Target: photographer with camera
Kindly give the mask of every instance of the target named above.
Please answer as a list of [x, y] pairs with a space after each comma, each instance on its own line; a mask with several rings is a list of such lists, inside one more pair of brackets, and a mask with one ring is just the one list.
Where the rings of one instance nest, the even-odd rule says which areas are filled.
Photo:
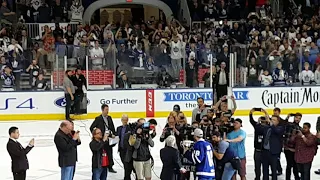
[[[175, 118], [173, 116], [169, 116], [167, 119], [168, 123], [166, 124], [164, 129], [163, 130], [162, 135], [160, 137], [160, 142], [164, 142], [165, 139], [171, 135], [174, 135], [176, 139], [177, 143], [177, 144], [181, 144], [180, 143], [182, 139], [182, 133], [180, 133], [178, 129], [179, 127], [177, 126]], [[182, 154], [183, 150], [179, 145], [178, 147], [179, 150]]]
[[214, 158], [216, 159], [216, 177], [215, 175], [216, 180], [231, 180], [236, 171], [240, 169], [240, 159], [236, 156], [236, 152], [233, 151], [230, 147], [230, 143], [224, 141], [219, 132], [215, 131], [212, 135], [211, 139], [213, 145], [216, 150], [213, 151]]
[[192, 122], [196, 121], [200, 122], [202, 118], [202, 116], [206, 115], [208, 110], [209, 110], [211, 106], [204, 103], [204, 99], [202, 97], [198, 97], [197, 99], [197, 103], [198, 107], [197, 106], [194, 110], [193, 108], [192, 115]]
[[202, 130], [198, 128], [199, 129], [195, 129], [193, 134], [195, 142], [193, 146], [194, 147], [190, 149], [191, 144], [189, 145], [184, 144], [184, 151], [185, 151], [184, 155], [187, 159], [195, 164], [196, 174], [198, 180], [211, 180], [215, 179], [215, 167], [213, 159], [213, 148], [211, 144], [203, 139], [203, 132]]
[[[237, 108], [236, 102], [234, 96], [225, 96], [221, 97], [219, 101], [215, 104], [215, 107], [219, 109], [222, 114], [223, 112], [226, 116], [226, 114], [230, 114], [230, 118], [233, 115]], [[228, 108], [228, 104], [227, 100], [230, 99], [231, 99], [233, 104], [233, 107], [230, 111]]]
[[[298, 131], [302, 131], [302, 127], [299, 125], [302, 118], [302, 114], [300, 113], [295, 113], [297, 114], [291, 113], [290, 112], [284, 121], [286, 122], [285, 127], [284, 141], [283, 145], [284, 147], [284, 152], [286, 159], [287, 164], [286, 171], [286, 180], [290, 180], [291, 178], [291, 169], [293, 169], [293, 173], [295, 178], [295, 180], [299, 180], [300, 179], [298, 171], [297, 164], [294, 157], [295, 157], [295, 143], [293, 142], [291, 142], [291, 136], [292, 138], [294, 132]], [[289, 118], [292, 118], [290, 117], [294, 117], [294, 118], [293, 122], [289, 122]]]
[[[255, 175], [255, 180], [260, 180], [261, 176], [262, 156], [261, 157], [262, 151], [263, 133], [263, 131], [261, 131], [262, 127], [268, 124], [269, 116], [267, 112], [264, 109], [260, 108], [254, 108], [250, 110], [249, 118], [250, 122], [254, 129], [254, 157]], [[266, 115], [264, 116], [259, 117], [258, 122], [255, 121], [253, 117], [253, 113], [256, 112], [262, 112]]]
[[154, 142], [152, 139], [148, 129], [146, 127], [145, 119], [142, 118], [138, 120], [137, 128], [136, 128], [134, 136], [135, 140], [134, 145], [133, 143], [134, 151], [132, 156], [133, 158], [133, 165], [136, 172], [137, 178], [139, 180], [144, 180], [142, 179], [151, 180], [152, 173], [151, 172], [151, 160], [152, 158], [149, 147], [154, 147]]

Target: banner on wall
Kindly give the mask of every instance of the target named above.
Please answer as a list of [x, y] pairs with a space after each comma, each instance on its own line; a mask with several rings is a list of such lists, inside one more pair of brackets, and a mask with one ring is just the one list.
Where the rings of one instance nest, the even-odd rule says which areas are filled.
[[268, 109], [277, 107], [282, 108], [290, 109], [291, 108], [318, 108], [320, 101], [320, 86], [314, 86], [310, 87], [279, 87], [257, 88], [249, 88], [241, 89], [243, 88], [235, 89], [234, 88], [234, 92], [240, 91], [245, 92], [245, 98], [242, 99], [250, 100], [253, 103], [249, 103], [246, 101], [242, 101], [238, 99], [237, 106], [241, 109], [250, 109], [254, 106], [255, 107], [260, 107]]
[[192, 110], [197, 107], [197, 99], [198, 97], [202, 97], [207, 104], [212, 104], [213, 98], [213, 94], [211, 89], [174, 89], [170, 90], [159, 90], [155, 91], [156, 102], [155, 103], [155, 107], [157, 111], [172, 111], [174, 105], [179, 105], [182, 111], [188, 111]]
[[110, 112], [121, 112], [124, 114], [127, 112], [141, 112], [145, 110], [146, 102], [146, 95], [145, 90], [125, 90], [121, 91], [117, 90], [111, 90], [109, 91], [90, 91], [86, 94], [88, 94], [88, 99], [90, 100], [90, 104], [88, 106], [88, 112], [93, 113], [100, 113], [101, 111], [101, 104], [105, 104], [109, 105]]

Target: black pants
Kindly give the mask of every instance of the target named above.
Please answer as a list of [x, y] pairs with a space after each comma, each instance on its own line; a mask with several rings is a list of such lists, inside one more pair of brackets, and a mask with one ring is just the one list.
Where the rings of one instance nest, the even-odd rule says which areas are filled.
[[123, 169], [124, 167], [124, 180], [131, 180], [131, 173], [134, 172], [135, 172], [133, 165], [133, 160], [129, 161], [131, 162], [126, 162], [125, 159], [126, 154], [126, 150], [120, 150], [120, 157], [122, 162], [124, 166]]
[[75, 93], [74, 107], [73, 111], [74, 110], [73, 112], [76, 114], [81, 114], [80, 107], [82, 101], [84, 96], [84, 93]]
[[286, 180], [291, 180], [291, 169], [293, 169], [293, 172], [295, 180], [300, 180], [298, 171], [297, 166], [297, 165], [294, 159], [294, 155], [295, 153], [289, 150], [284, 150], [284, 152], [286, 159], [287, 164], [286, 171]]
[[25, 180], [26, 178], [26, 171], [22, 171], [20, 172], [13, 172], [13, 176], [14, 180]]
[[312, 163], [312, 162], [308, 163], [304, 163], [304, 164], [297, 163], [298, 171], [300, 172], [301, 176], [301, 180], [310, 180], [310, 174]]
[[66, 105], [65, 110], [65, 118], [68, 119], [70, 118], [70, 114], [71, 106], [72, 102], [70, 94], [65, 94]]
[[278, 154], [270, 154], [272, 153], [268, 150], [263, 150], [262, 153], [262, 157], [263, 175], [263, 180], [269, 180], [269, 167], [271, 167], [272, 176], [272, 180], [277, 180], [277, 166]]
[[254, 155], [254, 164], [255, 170], [254, 168], [255, 174], [255, 180], [260, 180], [261, 176], [261, 172], [262, 160], [262, 150], [256, 150], [255, 148]]
[[281, 172], [282, 174], [282, 168], [280, 160], [281, 155], [279, 153], [279, 156], [277, 162], [277, 172]]
[[217, 85], [216, 87], [217, 99], [219, 99], [224, 96], [228, 94], [228, 90], [227, 85]]

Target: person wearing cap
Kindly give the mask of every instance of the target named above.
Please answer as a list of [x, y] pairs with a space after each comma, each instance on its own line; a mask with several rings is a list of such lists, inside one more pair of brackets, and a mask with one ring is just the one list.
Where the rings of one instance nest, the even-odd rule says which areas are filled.
[[[246, 156], [245, 145], [246, 133], [245, 131], [241, 129], [242, 125], [242, 120], [238, 118], [236, 119], [235, 119], [233, 123], [234, 129], [233, 131], [227, 134], [227, 139], [224, 140], [230, 143], [230, 147], [236, 154], [240, 159], [240, 168], [239, 172], [238, 172], [241, 178], [241, 180], [245, 180], [246, 178]], [[236, 176], [236, 175], [237, 174], [233, 175]]]
[[72, 101], [74, 101], [75, 88], [71, 80], [72, 72], [71, 70], [66, 70], [65, 75], [63, 82], [63, 85], [65, 96], [66, 105], [65, 110], [65, 116], [66, 120], [68, 120], [72, 121], [74, 119], [70, 118], [70, 112], [72, 104]]
[[203, 131], [198, 128], [194, 130], [194, 137], [195, 143], [193, 146], [193, 150], [189, 150], [189, 147], [184, 147], [185, 152], [184, 157], [185, 157], [190, 161], [194, 163], [195, 165], [196, 172], [195, 173], [198, 179], [199, 180], [211, 180], [215, 179], [215, 167], [213, 159], [213, 148], [211, 144], [203, 139]]
[[173, 111], [174, 111], [178, 113], [180, 112], [180, 106], [177, 104], [173, 106]]
[[175, 171], [177, 170], [181, 172], [179, 173], [185, 173], [186, 171], [187, 170], [183, 168], [180, 157], [180, 153], [177, 149], [176, 139], [174, 135], [169, 135], [165, 140], [165, 144], [166, 146], [162, 149], [160, 151], [160, 158], [163, 164], [161, 173], [160, 178], [162, 180], [174, 180], [176, 179], [176, 175]]

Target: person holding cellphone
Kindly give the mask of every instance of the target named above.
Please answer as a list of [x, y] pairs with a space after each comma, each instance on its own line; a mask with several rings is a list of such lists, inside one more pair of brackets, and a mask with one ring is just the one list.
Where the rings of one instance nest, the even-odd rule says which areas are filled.
[[107, 178], [109, 162], [106, 148], [105, 147], [109, 145], [108, 140], [109, 135], [110, 135], [108, 131], [104, 134], [102, 134], [101, 130], [98, 128], [94, 128], [92, 132], [92, 136], [93, 136], [92, 140], [89, 145], [92, 152], [93, 153], [92, 158], [92, 180], [106, 180]]

